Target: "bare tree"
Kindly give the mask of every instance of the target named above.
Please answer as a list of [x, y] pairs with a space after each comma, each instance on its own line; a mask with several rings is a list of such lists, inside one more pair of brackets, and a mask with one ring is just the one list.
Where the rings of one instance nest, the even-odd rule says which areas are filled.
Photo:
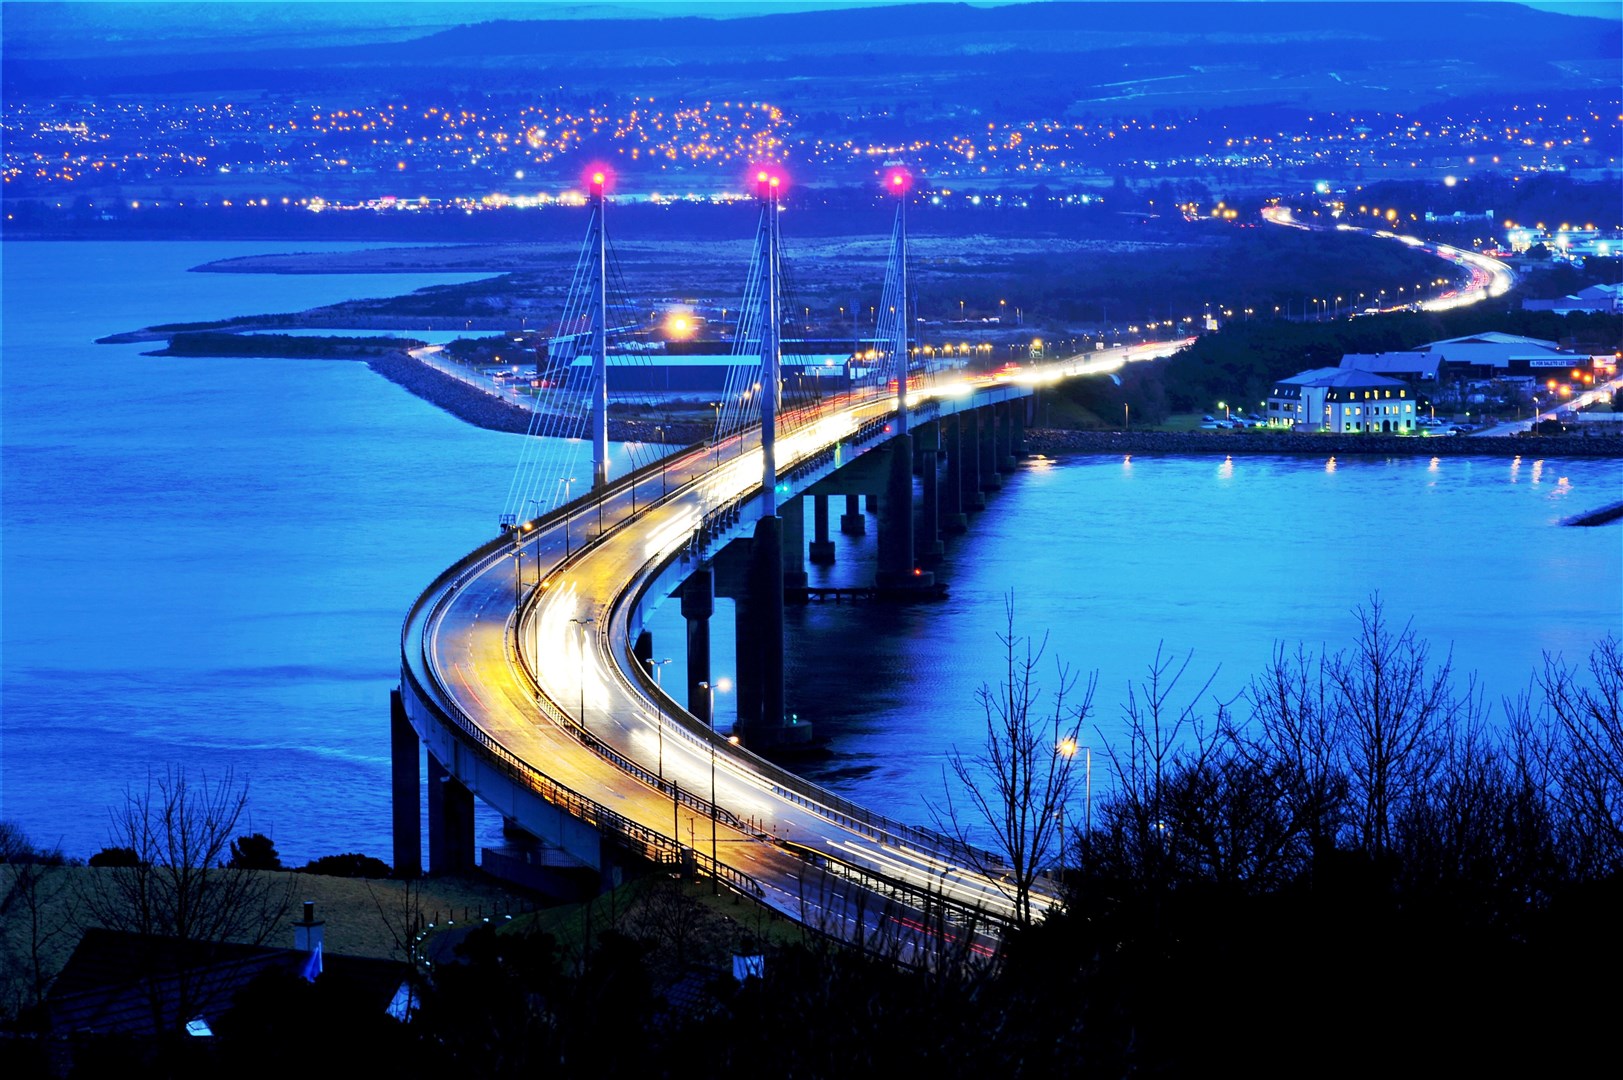
[[0, 821], [0, 1016], [12, 1016], [39, 1005], [56, 971], [48, 958], [54, 953], [53, 943], [72, 929], [73, 909], [66, 875], [62, 872], [66, 862], [58, 849], [38, 849], [13, 822]]
[[411, 968], [405, 1010], [407, 1015], [419, 1005], [421, 998], [419, 987], [423, 970], [423, 939], [428, 926], [428, 919], [423, 902], [425, 879], [421, 877], [406, 877], [390, 887], [385, 885], [381, 892], [368, 880], [362, 882], [378, 913], [379, 918], [391, 937], [393, 952]]
[[1537, 679], [1551, 723], [1545, 743], [1550, 771], [1564, 809], [1574, 848], [1574, 861], [1583, 872], [1602, 876], [1623, 869], [1623, 646], [1617, 637], [1608, 635], [1593, 648], [1587, 666], [1593, 685], [1584, 685], [1581, 671], [1558, 658], [1547, 656]]
[[1330, 706], [1341, 731], [1359, 842], [1372, 854], [1390, 851], [1393, 841], [1392, 825], [1409, 800], [1421, 793], [1445, 760], [1448, 745], [1459, 723], [1480, 714], [1480, 698], [1471, 679], [1462, 694], [1456, 695], [1451, 676], [1451, 655], [1432, 667], [1427, 644], [1416, 637], [1411, 622], [1393, 633], [1378, 593], [1355, 612], [1360, 627], [1356, 646], [1330, 656], [1323, 665]]
[[1214, 739], [1202, 724], [1198, 706], [1215, 677], [1215, 670], [1183, 706], [1174, 705], [1174, 696], [1194, 657], [1191, 651], [1178, 664], [1159, 647], [1143, 683], [1128, 687], [1128, 698], [1123, 709], [1127, 730], [1126, 747], [1106, 743], [1106, 755], [1115, 790], [1101, 809], [1106, 843], [1100, 854], [1118, 872], [1150, 884], [1165, 884], [1175, 873], [1173, 804], [1174, 778], [1180, 774], [1200, 775], [1214, 747]]
[[1251, 680], [1247, 693], [1251, 724], [1234, 736], [1249, 760], [1258, 765], [1282, 770], [1282, 794], [1291, 813], [1293, 827], [1303, 835], [1311, 855], [1320, 855], [1333, 849], [1346, 824], [1348, 784], [1341, 756], [1342, 734], [1339, 714], [1329, 703], [1324, 655], [1314, 659], [1299, 645], [1293, 654], [1279, 644], [1268, 669]]
[[984, 683], [975, 695], [984, 712], [985, 732], [978, 753], [967, 756], [954, 746], [947, 763], [964, 797], [954, 800], [954, 785], [947, 780], [944, 803], [930, 807], [937, 826], [965, 844], [972, 867], [990, 878], [1014, 907], [1014, 922], [1025, 927], [1032, 922], [1032, 889], [1044, 865], [1056, 855], [1064, 810], [1074, 799], [1081, 777], [1073, 768], [1080, 729], [1091, 710], [1096, 677], [1088, 679], [1079, 703], [1073, 700], [1078, 681], [1065, 664], [1056, 661], [1056, 684], [1046, 706], [1037, 673], [1047, 644], [1016, 633], [1013, 597], [1006, 598], [1006, 630], [998, 636], [1004, 652], [1004, 675], [996, 688]]
[[105, 868], [86, 897], [90, 913], [101, 925], [148, 935], [163, 935], [189, 942], [240, 941], [262, 944], [288, 909], [292, 884], [267, 873], [230, 866], [231, 843], [247, 804], [247, 787], [236, 783], [232, 771], [212, 783], [205, 774], [195, 781], [176, 765], [160, 776], [149, 775], [143, 788], [126, 788], [123, 804], [111, 809], [110, 846], [130, 848], [136, 855], [135, 865]]

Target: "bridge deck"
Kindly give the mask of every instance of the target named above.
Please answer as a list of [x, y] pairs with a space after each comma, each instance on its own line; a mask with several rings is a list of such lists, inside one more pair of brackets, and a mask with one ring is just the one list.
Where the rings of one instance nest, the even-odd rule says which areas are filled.
[[[885, 928], [937, 926], [934, 942], [952, 933], [933, 920], [946, 919], [963, 929], [979, 910], [995, 922], [1008, 918], [1012, 906], [999, 883], [966, 868], [963, 853], [946, 838], [872, 814], [725, 741], [656, 692], [629, 651], [645, 612], [685, 576], [699, 535], [718, 545], [753, 523], [761, 473], [759, 442], [748, 432], [710, 448], [692, 448], [666, 461], [663, 498], [625, 481], [543, 519], [524, 541], [524, 582], [516, 584], [512, 544], [493, 540], [451, 568], [418, 599], [403, 631], [403, 686], [412, 723], [460, 782], [543, 838], [567, 847], [583, 837], [536, 817], [535, 806], [565, 807], [571, 816], [659, 858], [688, 858], [707, 866], [714, 850], [717, 876], [791, 917], [844, 937]], [[884, 424], [893, 402], [870, 396], [828, 406], [809, 424], [779, 439], [779, 471], [796, 493], [891, 437]], [[1031, 393], [1031, 385], [1126, 360], [1126, 356], [1081, 358], [1034, 371], [1019, 383], [986, 380], [918, 394], [909, 411], [914, 423]]]

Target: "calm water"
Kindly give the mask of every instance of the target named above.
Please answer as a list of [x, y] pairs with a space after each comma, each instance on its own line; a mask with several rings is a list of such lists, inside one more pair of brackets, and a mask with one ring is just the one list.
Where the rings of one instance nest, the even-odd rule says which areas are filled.
[[[248, 780], [254, 820], [291, 862], [347, 850], [389, 857], [387, 691], [397, 682], [399, 622], [421, 586], [491, 532], [517, 456], [517, 437], [471, 429], [351, 362], [142, 358], [140, 346], [93, 346], [92, 338], [152, 323], [286, 310], [461, 278], [198, 275], [185, 270], [210, 259], [278, 250], [273, 244], [148, 243], [4, 245], [1, 332], [0, 811], [39, 840], [85, 856], [107, 842], [106, 807], [168, 762]], [[1620, 497], [1620, 463], [1467, 461], [1374, 463], [1136, 458], [1130, 463], [1084, 459], [1027, 466], [949, 549], [950, 600], [921, 608], [811, 607], [790, 612], [791, 706], [816, 722], [837, 753], [822, 775], [889, 814], [918, 820], [941, 789], [942, 754], [977, 737], [976, 685], [996, 678], [1004, 595], [1012, 590], [1020, 629], [1050, 636], [1048, 652], [1100, 677], [1095, 709], [1108, 736], [1127, 682], [1141, 673], [1158, 646], [1195, 653], [1189, 688], [1217, 668], [1216, 693], [1231, 696], [1280, 639], [1341, 647], [1354, 632], [1349, 611], [1375, 590], [1461, 667], [1492, 673], [1494, 693], [1515, 691], [1545, 649], [1578, 655], [1621, 622], [1619, 529], [1558, 529], [1559, 517]], [[833, 579], [856, 580], [874, 543], [871, 535], [843, 545]], [[656, 654], [680, 656], [680, 619], [671, 603], [656, 618]], [[730, 673], [730, 632], [717, 620], [717, 675]]]

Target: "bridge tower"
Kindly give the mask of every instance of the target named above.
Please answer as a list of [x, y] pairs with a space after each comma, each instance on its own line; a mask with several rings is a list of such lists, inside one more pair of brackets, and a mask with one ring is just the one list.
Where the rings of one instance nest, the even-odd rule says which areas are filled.
[[607, 424], [606, 331], [608, 295], [608, 269], [606, 231], [606, 173], [600, 169], [593, 172], [590, 178], [590, 203], [592, 215], [589, 224], [587, 246], [591, 254], [592, 270], [591, 300], [589, 306], [591, 353], [591, 382], [590, 427], [592, 451], [592, 488], [599, 491], [608, 483], [608, 429]]
[[[760, 354], [759, 406], [762, 460], [762, 513], [754, 528], [747, 579], [751, 658], [739, 657], [741, 681], [747, 667], [753, 667], [759, 682], [759, 693], [746, 694], [740, 685], [739, 733], [746, 743], [764, 749], [787, 741], [791, 734], [785, 727], [784, 674], [783, 520], [778, 516], [776, 442], [781, 389], [781, 342], [782, 278], [779, 203], [782, 179], [775, 169], [761, 169], [756, 175], [761, 211], [758, 246], [764, 260], [759, 298]], [[752, 706], [746, 711], [742, 707], [746, 699]]]
[[[913, 503], [913, 438], [909, 431], [908, 396], [911, 369], [911, 334], [912, 312], [907, 270], [908, 259], [906, 213], [913, 177], [904, 169], [896, 168], [887, 173], [886, 189], [898, 202], [883, 297], [879, 337], [890, 353], [886, 369], [893, 373], [895, 388], [894, 436], [888, 447], [890, 457], [880, 512], [876, 585], [883, 591], [904, 591], [933, 587], [934, 575], [920, 569], [916, 555]], [[933, 454], [927, 457], [933, 469], [923, 480], [928, 486], [936, 483]]]

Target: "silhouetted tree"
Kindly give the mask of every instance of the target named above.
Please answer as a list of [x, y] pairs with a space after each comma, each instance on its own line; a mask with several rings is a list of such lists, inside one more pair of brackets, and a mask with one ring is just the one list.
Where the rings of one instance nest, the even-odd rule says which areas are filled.
[[237, 838], [231, 842], [231, 855], [228, 866], [238, 869], [263, 870], [273, 870], [282, 869], [281, 860], [273, 842], [261, 833], [254, 833]]
[[1341, 737], [1357, 842], [1374, 855], [1391, 849], [1393, 822], [1410, 800], [1420, 796], [1446, 758], [1449, 743], [1460, 723], [1474, 719], [1482, 711], [1472, 678], [1462, 694], [1456, 694], [1451, 677], [1451, 656], [1434, 666], [1430, 662], [1429, 647], [1415, 635], [1411, 622], [1393, 632], [1378, 593], [1354, 612], [1360, 627], [1355, 647], [1331, 655], [1323, 665], [1329, 705]]
[[188, 941], [264, 940], [287, 909], [287, 885], [228, 864], [231, 836], [246, 807], [247, 787], [238, 785], [229, 769], [219, 781], [193, 780], [179, 766], [168, 768], [161, 777], [150, 776], [142, 789], [127, 788], [122, 806], [113, 808], [111, 831], [114, 846], [132, 850], [138, 858], [136, 865], [114, 865], [98, 878], [101, 887], [90, 892], [91, 910], [103, 926], [149, 934], [162, 934]]
[[1090, 713], [1095, 682], [1090, 677], [1078, 703], [1074, 698], [1078, 680], [1065, 664], [1056, 662], [1056, 682], [1046, 706], [1037, 673], [1047, 643], [1016, 634], [1013, 595], [1005, 601], [1006, 630], [997, 637], [1003, 647], [1004, 675], [995, 689], [985, 682], [975, 695], [983, 711], [985, 729], [978, 753], [968, 757], [955, 746], [948, 756], [948, 768], [964, 796], [954, 800], [954, 784], [946, 783], [945, 801], [930, 808], [938, 826], [964, 844], [970, 864], [991, 879], [1012, 903], [1016, 925], [1029, 925], [1033, 920], [1032, 887], [1045, 864], [1056, 857], [1065, 808], [1073, 801], [1082, 776], [1074, 769], [1081, 725]]
[[1186, 704], [1175, 706], [1174, 695], [1192, 663], [1192, 652], [1174, 667], [1174, 660], [1159, 647], [1143, 683], [1129, 687], [1124, 710], [1126, 746], [1110, 744], [1099, 731], [1115, 791], [1101, 804], [1100, 823], [1089, 836], [1090, 853], [1104, 864], [1105, 872], [1160, 889], [1175, 876], [1176, 859], [1169, 828], [1175, 774], [1202, 771], [1214, 747], [1213, 736], [1203, 725], [1197, 708], [1215, 676], [1208, 678]]
[[67, 863], [59, 850], [37, 848], [21, 829], [10, 821], [0, 821], [0, 1017], [9, 1018], [40, 1005], [55, 971], [47, 964], [53, 942], [72, 929], [75, 914], [68, 882], [62, 870]]

